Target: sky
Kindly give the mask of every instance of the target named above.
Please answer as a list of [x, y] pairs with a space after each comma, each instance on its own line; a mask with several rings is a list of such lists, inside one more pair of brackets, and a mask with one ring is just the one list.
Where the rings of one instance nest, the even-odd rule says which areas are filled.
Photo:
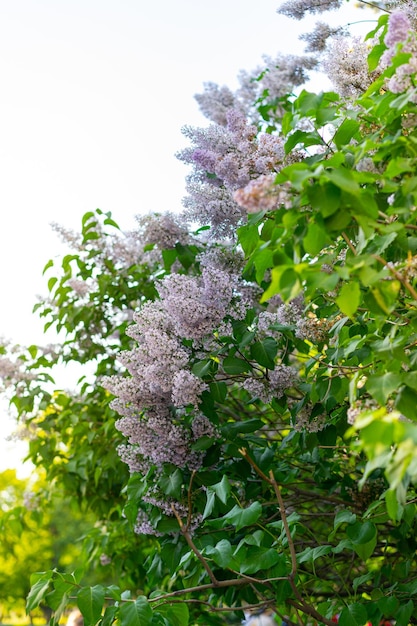
[[[38, 295], [47, 293], [42, 270], [47, 261], [62, 252], [62, 247], [49, 225], [52, 221], [77, 230], [84, 212], [99, 209], [112, 212], [114, 219], [124, 228], [134, 227], [134, 215], [155, 211], [180, 211], [186, 167], [175, 158], [175, 152], [186, 145], [180, 130], [185, 124], [207, 126], [193, 97], [208, 80], [236, 88], [236, 76], [241, 68], [250, 70], [261, 64], [262, 54], [302, 53], [302, 46], [297, 37], [306, 27], [275, 13], [280, 0], [175, 0], [16, 0], [0, 0], [0, 170], [2, 174], [0, 188], [0, 273], [2, 292], [0, 311], [0, 335], [22, 344], [42, 342], [42, 324], [31, 312]], [[12, 427], [5, 408], [0, 406], [0, 469], [15, 463], [23, 449], [4, 439]], [[347, 22], [366, 17], [365, 13], [354, 12], [350, 3], [342, 18]]]

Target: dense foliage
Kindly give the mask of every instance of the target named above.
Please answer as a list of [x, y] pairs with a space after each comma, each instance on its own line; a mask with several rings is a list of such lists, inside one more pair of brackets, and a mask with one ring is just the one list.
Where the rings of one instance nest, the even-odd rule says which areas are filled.
[[[110, 215], [98, 211], [84, 216], [81, 235], [60, 231], [72, 249], [59, 266], [51, 261], [46, 267], [50, 297], [36, 306], [47, 327], [56, 328], [63, 340], [52, 348], [4, 349], [4, 385], [18, 414], [22, 435], [29, 439], [29, 458], [45, 470], [52, 495], [56, 488], [94, 514], [97, 524], [87, 543], [89, 558], [113, 575], [115, 585], [84, 584], [79, 570], [70, 575], [53, 569], [33, 575], [28, 611], [44, 602], [54, 610], [56, 623], [67, 603], [78, 604], [87, 626], [121, 621], [122, 626], [238, 623], [244, 615], [268, 609], [287, 624], [332, 624], [337, 614], [340, 626], [374, 624], [393, 618], [399, 626], [417, 622], [416, 528], [417, 432], [417, 293], [416, 178], [417, 154], [417, 11], [413, 2], [380, 3], [373, 30], [363, 42], [323, 23], [304, 37], [310, 56], [265, 58], [265, 67], [241, 76], [241, 87], [234, 93], [210, 82], [196, 100], [211, 123], [207, 128], [184, 128], [191, 145], [177, 156], [190, 166], [184, 215], [149, 215], [138, 219], [138, 231], [122, 234]], [[54, 390], [49, 371], [56, 362], [81, 364], [85, 369], [76, 392]], [[342, 1], [295, 0], [281, 4], [281, 13], [297, 18], [342, 6]], [[301, 88], [309, 70], [320, 66], [334, 82], [334, 90], [317, 94]]]

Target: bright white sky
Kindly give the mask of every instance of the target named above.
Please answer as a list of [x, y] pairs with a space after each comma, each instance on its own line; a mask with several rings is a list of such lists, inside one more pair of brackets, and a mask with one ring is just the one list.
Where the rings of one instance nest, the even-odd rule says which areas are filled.
[[[306, 27], [275, 13], [280, 0], [157, 0], [0, 0], [0, 69], [1, 101], [0, 134], [1, 206], [0, 253], [2, 293], [0, 312], [0, 334], [22, 344], [41, 342], [41, 323], [30, 313], [37, 294], [46, 292], [41, 274], [46, 261], [62, 250], [49, 226], [52, 220], [77, 229], [84, 212], [98, 208], [110, 212], [124, 228], [133, 227], [133, 215], [150, 211], [180, 210], [186, 167], [175, 159], [174, 153], [185, 144], [180, 129], [185, 124], [206, 125], [192, 96], [202, 90], [202, 82], [211, 81], [235, 87], [238, 69], [252, 69], [260, 63], [262, 54], [274, 55], [278, 51], [301, 53], [302, 47], [296, 36]], [[4, 433], [11, 429], [3, 410], [0, 414], [0, 469], [15, 463], [19, 453], [14, 444], [4, 444]], [[346, 22], [367, 17], [364, 12], [354, 12], [350, 2], [344, 16]]]

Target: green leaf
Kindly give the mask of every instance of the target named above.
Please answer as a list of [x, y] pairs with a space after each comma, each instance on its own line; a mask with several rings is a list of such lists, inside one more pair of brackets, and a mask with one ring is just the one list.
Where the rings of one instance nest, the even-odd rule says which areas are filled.
[[330, 241], [328, 235], [325, 230], [316, 223], [313, 222], [309, 224], [306, 236], [304, 237], [303, 242], [304, 248], [308, 254], [314, 256], [322, 251], [323, 249]]
[[330, 182], [325, 181], [321, 184], [314, 184], [308, 187], [307, 191], [309, 200], [313, 208], [320, 212], [323, 217], [325, 218], [335, 213], [340, 206], [341, 194], [340, 188]]
[[393, 392], [398, 390], [402, 382], [402, 375], [392, 372], [387, 372], [384, 374], [380, 374], [372, 375], [368, 378], [366, 386], [369, 392], [379, 404], [384, 405], [389, 397]]
[[258, 502], [254, 502], [247, 508], [242, 508], [237, 505], [223, 517], [227, 523], [232, 524], [236, 527], [236, 531], [246, 526], [254, 525], [261, 515], [262, 511], [262, 505]]
[[105, 592], [103, 585], [96, 585], [93, 587], [82, 588], [77, 595], [77, 604], [83, 616], [86, 626], [95, 625], [101, 617], [104, 604]]
[[27, 597], [26, 604], [26, 610], [29, 612], [38, 607], [50, 589], [50, 584], [53, 577], [53, 571], [50, 570], [46, 572], [35, 573], [30, 576], [31, 588]]
[[167, 475], [162, 475], [158, 481], [158, 484], [164, 494], [179, 499], [181, 495], [181, 489], [183, 482], [183, 477], [182, 473], [178, 467], [174, 472]]
[[249, 575], [262, 570], [268, 570], [282, 560], [282, 556], [275, 548], [267, 548], [263, 546], [250, 546], [247, 551], [240, 565], [239, 570], [242, 574], [247, 574]]
[[251, 369], [251, 365], [246, 361], [242, 359], [232, 356], [228, 356], [223, 361], [223, 368], [226, 373], [231, 375], [236, 374], [241, 374], [247, 372]]
[[414, 605], [412, 600], [410, 600], [406, 603], [402, 603], [399, 608], [395, 615], [395, 620], [396, 626], [408, 626], [410, 618], [414, 610]]
[[334, 523], [334, 530], [337, 530], [343, 523], [354, 524], [356, 521], [356, 514], [355, 514], [348, 510], [340, 510], [342, 511], [337, 511], [335, 516]]
[[51, 258], [46, 264], [43, 269], [42, 275], [43, 274], [45, 274], [48, 269], [54, 266], [54, 262]]
[[368, 66], [369, 72], [374, 71], [378, 66], [382, 55], [388, 47], [382, 43], [374, 46], [368, 56]]
[[394, 522], [399, 522], [402, 518], [404, 508], [398, 501], [396, 491], [393, 489], [388, 489], [385, 493], [385, 499], [387, 511], [389, 516]]
[[365, 560], [371, 556], [375, 548], [377, 540], [377, 531], [375, 526], [371, 521], [359, 522], [359, 521], [352, 525], [349, 525], [346, 529], [346, 534], [352, 542], [355, 551], [361, 559]]
[[325, 175], [327, 179], [336, 185], [336, 186], [352, 195], [357, 196], [361, 193], [361, 188], [353, 172], [345, 168], [339, 167], [341, 168], [326, 171]]
[[111, 626], [115, 620], [116, 617], [120, 607], [113, 605], [106, 607], [100, 626]]
[[121, 605], [119, 614], [121, 626], [150, 626], [151, 624], [153, 613], [151, 608], [147, 600], [144, 596], [140, 596], [133, 602], [126, 602]]
[[336, 299], [336, 303], [344, 314], [349, 317], [352, 318], [354, 314], [357, 310], [359, 306], [361, 298], [360, 288], [358, 283], [353, 281], [348, 283], [343, 284], [338, 297]]
[[231, 491], [230, 483], [226, 475], [224, 475], [219, 483], [209, 486], [207, 489], [213, 490], [219, 500], [224, 504], [226, 504]]
[[213, 372], [214, 363], [213, 360], [208, 358], [201, 361], [199, 361], [192, 366], [192, 373], [199, 378], [203, 378]]
[[259, 235], [258, 226], [255, 224], [247, 224], [237, 229], [238, 238], [239, 242], [242, 247], [247, 257], [256, 249], [259, 241]]
[[269, 369], [274, 369], [275, 363], [275, 358], [277, 354], [278, 349], [278, 345], [274, 338], [267, 337], [261, 342], [255, 342], [250, 346], [250, 350], [251, 358], [255, 360], [258, 364], [263, 366]]
[[354, 603], [344, 608], [340, 614], [338, 622], [339, 626], [364, 626], [367, 620], [367, 613], [365, 608], [362, 604]]
[[355, 120], [347, 118], [342, 123], [339, 127], [334, 136], [333, 139], [334, 142], [339, 149], [343, 146], [349, 143], [355, 135], [359, 129], [359, 123]]
[[396, 399], [395, 405], [398, 410], [407, 417], [412, 420], [417, 421], [417, 392], [406, 385], [405, 384], [400, 391]]
[[162, 604], [157, 606], [154, 611], [155, 615], [159, 614], [167, 619], [170, 626], [188, 626], [189, 622], [189, 612], [188, 607], [186, 603], [180, 602], [169, 604], [168, 600], [166, 604]]
[[310, 562], [314, 562], [315, 560], [332, 552], [332, 545], [323, 545], [321, 546], [317, 546], [313, 548], [307, 548], [296, 556], [299, 563]]
[[54, 610], [55, 616], [55, 621], [58, 621], [59, 617], [56, 613], [61, 614], [65, 608], [67, 601], [67, 596], [70, 592], [75, 590], [76, 585], [75, 581], [69, 581], [62, 578], [58, 578], [54, 580], [54, 587], [53, 591], [47, 594], [47, 602], [48, 606]]
[[205, 554], [211, 558], [218, 566], [224, 568], [228, 567], [232, 559], [232, 555], [233, 551], [232, 547], [230, 543], [227, 539], [222, 539], [214, 546], [207, 546], [205, 549]]

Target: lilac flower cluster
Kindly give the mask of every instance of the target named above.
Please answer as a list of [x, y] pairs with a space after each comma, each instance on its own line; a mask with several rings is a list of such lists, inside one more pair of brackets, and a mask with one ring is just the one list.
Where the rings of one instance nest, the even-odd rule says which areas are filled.
[[291, 204], [292, 197], [290, 193], [288, 184], [280, 185], [275, 185], [275, 175], [263, 175], [251, 181], [244, 187], [235, 191], [233, 195], [234, 200], [242, 207], [246, 209], [249, 213], [256, 213], [263, 210], [273, 210], [281, 206], [291, 209], [292, 203]]
[[0, 338], [0, 392], [4, 392], [9, 389], [18, 394], [21, 386], [25, 386], [36, 378], [36, 374], [30, 371], [28, 364], [28, 357], [23, 347], [13, 345], [8, 339]]
[[277, 12], [300, 21], [308, 13], [314, 14], [317, 13], [322, 13], [326, 11], [340, 8], [344, 0], [289, 0], [283, 2], [277, 10]]
[[197, 412], [201, 395], [208, 386], [190, 371], [190, 361], [193, 351], [202, 350], [206, 339], [214, 334], [222, 326], [224, 318], [229, 315], [236, 317], [246, 313], [246, 308], [239, 305], [240, 295], [238, 276], [242, 261], [236, 266], [228, 253], [213, 246], [200, 259], [201, 275], [168, 274], [158, 285], [160, 300], [145, 303], [134, 315], [134, 323], [127, 332], [137, 343], [134, 349], [121, 353], [120, 360], [131, 376], [114, 376], [103, 379], [102, 384], [117, 397], [111, 405], [121, 416], [115, 425], [127, 439], [127, 443], [119, 447], [119, 453], [123, 461], [127, 463], [131, 472], [146, 473], [152, 466], [161, 471], [164, 464], [169, 463], [181, 468], [197, 469], [201, 464], [205, 453], [192, 450], [192, 445], [200, 437], [217, 437], [218, 433], [207, 418]]
[[239, 109], [228, 109], [225, 114], [226, 118], [226, 126], [212, 125], [206, 129], [186, 127], [183, 132], [190, 139], [192, 146], [178, 153], [178, 158], [184, 162], [193, 166], [193, 171], [188, 180], [187, 190], [189, 195], [184, 202], [186, 210], [185, 215], [187, 219], [212, 224], [212, 236], [230, 235], [245, 214], [232, 197], [232, 192], [247, 185], [251, 180], [273, 171], [278, 171], [285, 157], [283, 139], [279, 136], [263, 133], [257, 135], [256, 127], [248, 123], [244, 114]]
[[206, 118], [215, 123], [222, 126], [227, 126], [227, 112], [232, 109], [237, 109], [242, 108], [238, 100], [231, 90], [226, 86], [219, 87], [218, 85], [212, 82], [204, 83], [204, 92], [201, 94], [196, 94], [195, 97], [201, 111]]
[[[396, 53], [400, 50], [404, 53], [409, 53], [410, 57], [408, 61], [396, 67], [395, 72], [391, 78], [387, 81], [387, 88], [394, 93], [402, 93], [411, 89], [416, 89], [412, 77], [417, 73], [417, 37], [416, 33], [412, 31], [411, 23], [407, 15], [402, 10], [397, 10], [390, 15], [387, 32], [384, 41], [388, 48], [385, 52], [381, 59], [381, 67], [387, 67]], [[410, 99], [414, 102], [417, 102], [417, 95], [413, 94]]]
[[310, 32], [302, 34], [299, 38], [307, 43], [305, 50], [307, 52], [323, 52], [326, 48], [329, 38], [344, 34], [343, 31], [340, 27], [332, 27], [326, 23], [320, 21], [316, 23], [314, 30]]
[[204, 267], [201, 277], [192, 277], [178, 274], [168, 276], [159, 284], [159, 292], [164, 304], [165, 310], [169, 311], [172, 328], [177, 335], [186, 339], [200, 340], [214, 330], [225, 316], [233, 297], [233, 284], [228, 273], [208, 267]]
[[231, 109], [226, 112], [227, 125], [224, 127], [212, 125], [205, 129], [186, 127], [183, 132], [190, 140], [193, 145], [179, 153], [179, 158], [186, 163], [194, 165], [195, 169], [193, 180], [205, 181], [214, 179], [215, 184], [234, 190], [247, 184], [252, 178], [275, 170], [285, 157], [283, 139], [279, 136], [262, 133], [258, 136], [256, 127], [248, 123], [243, 113], [236, 109]]
[[365, 92], [373, 81], [377, 78], [379, 71], [368, 72], [367, 58], [370, 51], [367, 44], [358, 38], [353, 38], [341, 36], [333, 39], [322, 63], [323, 69], [336, 88], [339, 94], [343, 96], [358, 96]]
[[168, 212], [161, 214], [155, 214], [139, 215], [135, 217], [138, 225], [138, 233], [141, 244], [145, 248], [150, 245], [156, 245], [160, 250], [172, 248], [178, 243], [185, 245], [191, 242], [188, 225], [180, 216]]
[[302, 407], [296, 414], [296, 419], [294, 428], [298, 431], [317, 432], [321, 431], [326, 427], [327, 423], [327, 418], [325, 412], [314, 416], [312, 414], [312, 407], [309, 405]]
[[296, 369], [292, 367], [282, 364], [276, 366], [273, 370], [269, 370], [267, 375], [261, 376], [251, 376], [247, 377], [243, 384], [243, 388], [249, 392], [253, 398], [259, 398], [263, 403], [268, 403], [274, 398], [280, 398], [284, 395], [285, 391], [294, 386], [298, 377]]
[[220, 87], [212, 82], [204, 84], [204, 92], [195, 96], [201, 111], [206, 118], [225, 128], [228, 124], [228, 113], [232, 110], [238, 111], [254, 121], [257, 125], [262, 121], [253, 103], [265, 98], [266, 93], [269, 100], [280, 98], [308, 80], [308, 71], [314, 69], [317, 65], [317, 60], [311, 56], [305, 56], [287, 55], [280, 53], [275, 57], [263, 56], [263, 64], [248, 72], [243, 70], [238, 74], [239, 86], [235, 93], [226, 87]]

